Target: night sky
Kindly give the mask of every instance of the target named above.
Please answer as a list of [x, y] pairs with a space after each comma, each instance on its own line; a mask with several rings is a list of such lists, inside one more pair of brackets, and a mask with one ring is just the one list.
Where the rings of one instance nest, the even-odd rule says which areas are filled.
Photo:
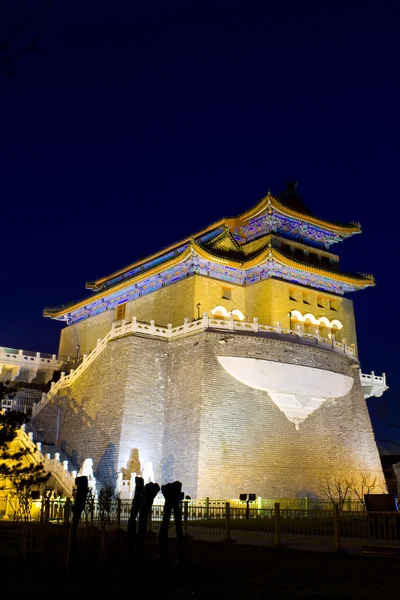
[[2, 284], [0, 298], [0, 345], [56, 353], [61, 324], [42, 317], [42, 309], [85, 297], [84, 281], [100, 277], [185, 237], [224, 216], [234, 216], [257, 203], [269, 190], [276, 195], [284, 189], [286, 180], [297, 179], [299, 193], [314, 215], [340, 222], [361, 221], [364, 233], [332, 248], [341, 253], [343, 271], [374, 273], [377, 286], [354, 294], [362, 371], [386, 372], [390, 389], [382, 398], [368, 401], [378, 439], [400, 439], [400, 432], [383, 424], [383, 418], [400, 422], [398, 364], [398, 300], [400, 296], [398, 267], [399, 187], [399, 112], [400, 100], [398, 18], [389, 5], [346, 3], [281, 2], [272, 8], [265, 2], [54, 2], [48, 5], [37, 1], [19, 3], [19, 9], [0, 8], [1, 25], [33, 21], [13, 42], [12, 53], [40, 34], [35, 46], [44, 52], [27, 52], [0, 73], [1, 131], [0, 139]]

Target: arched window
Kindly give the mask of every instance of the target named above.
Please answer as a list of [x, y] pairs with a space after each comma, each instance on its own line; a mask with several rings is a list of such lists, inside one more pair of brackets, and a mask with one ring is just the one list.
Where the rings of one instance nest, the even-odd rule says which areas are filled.
[[341, 342], [343, 335], [343, 325], [339, 320], [335, 319], [331, 321], [332, 328], [331, 333], [335, 335], [335, 341]]
[[310, 318], [306, 318], [304, 322], [304, 332], [308, 334], [315, 334], [315, 327], [312, 322]]
[[231, 311], [229, 311], [224, 307], [221, 305], [219, 305], [215, 307], [210, 311], [213, 316], [219, 318], [224, 318], [228, 319], [232, 315], [235, 321], [236, 320], [243, 321], [245, 318], [244, 314], [239, 310], [235, 309]]
[[331, 329], [330, 330], [331, 325], [330, 321], [325, 317], [321, 317], [318, 321], [319, 321], [319, 336], [322, 338], [329, 339], [329, 336]]

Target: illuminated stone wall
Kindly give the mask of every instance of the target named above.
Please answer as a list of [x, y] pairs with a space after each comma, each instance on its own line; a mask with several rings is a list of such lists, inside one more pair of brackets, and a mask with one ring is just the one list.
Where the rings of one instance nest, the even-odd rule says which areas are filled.
[[[351, 369], [349, 360], [342, 356], [313, 348], [299, 347], [294, 344], [267, 339], [257, 339], [245, 336], [223, 336], [206, 334], [204, 342], [204, 372], [210, 375], [204, 379], [202, 398], [202, 421], [197, 496], [217, 497], [222, 481], [226, 497], [236, 497], [239, 492], [251, 492], [270, 497], [292, 497], [317, 494], [326, 477], [346, 477], [367, 471], [375, 474], [383, 481], [381, 465], [368, 412], [361, 388], [357, 370]], [[221, 369], [216, 357], [219, 355], [262, 358], [326, 369], [355, 377], [354, 389], [346, 396], [333, 402], [327, 401], [301, 424], [298, 432], [265, 392], [250, 388], [239, 382]]]
[[[148, 321], [153, 320], [159, 325], [166, 325], [170, 323], [174, 326], [182, 324], [185, 318], [193, 319], [197, 313], [194, 289], [195, 285], [195, 276], [175, 283], [132, 301], [126, 303], [125, 317], [129, 322], [135, 315], [139, 321]], [[59, 351], [60, 356], [76, 356], [76, 347], [79, 343], [81, 355], [87, 353], [95, 347], [98, 338], [102, 338], [110, 331], [112, 323], [116, 320], [116, 309], [110, 309], [98, 315], [86, 319], [64, 328], [61, 332]]]
[[139, 321], [147, 321], [154, 320], [157, 325], [166, 325], [170, 323], [174, 326], [182, 324], [186, 317], [190, 320], [194, 319], [196, 314], [195, 307], [194, 289], [195, 285], [195, 277], [188, 277], [188, 278], [169, 285], [149, 294], [127, 303], [126, 308], [126, 317], [128, 321], [135, 315]]
[[[57, 443], [67, 454], [74, 464], [80, 467], [85, 458], [93, 458], [96, 471], [101, 472], [103, 482], [107, 484], [113, 482], [116, 476], [124, 412], [127, 381], [129, 373], [127, 367], [131, 358], [131, 343], [122, 338], [110, 344], [90, 368], [86, 370], [71, 388], [65, 388], [51, 403], [58, 403], [61, 408], [59, 432]], [[51, 407], [47, 407], [43, 410], [48, 412]], [[38, 418], [40, 425], [40, 412]]]
[[[290, 311], [297, 310], [304, 315], [308, 313], [313, 314], [316, 318], [327, 317], [329, 321], [337, 319], [343, 324], [342, 336], [346, 339], [347, 344], [357, 344], [353, 305], [352, 300], [320, 292], [319, 291], [279, 280], [269, 279], [246, 287], [246, 312], [251, 318], [258, 317], [260, 323], [275, 325], [279, 321], [283, 327], [289, 328], [290, 322], [288, 315]], [[331, 303], [334, 303], [336, 310], [330, 309]], [[292, 328], [297, 324], [293, 319]], [[317, 305], [322, 302], [323, 306]]]
[[[204, 276], [195, 276], [195, 289], [196, 305], [199, 301], [201, 306], [201, 313], [206, 312], [210, 313], [213, 308], [219, 305], [224, 306], [228, 312], [237, 309], [241, 311], [245, 315], [245, 319], [247, 319], [245, 304], [246, 288], [242, 286], [232, 284]], [[230, 300], [223, 297], [226, 291], [230, 291]]]
[[96, 347], [97, 339], [102, 338], [110, 331], [112, 324], [116, 318], [116, 311], [112, 309], [95, 316], [68, 326], [61, 330], [61, 334], [59, 348], [59, 355], [66, 357], [76, 357], [77, 353], [77, 345], [80, 345], [80, 355], [87, 354]]
[[[269, 279], [244, 287], [223, 282], [206, 276], [195, 275], [127, 303], [125, 317], [129, 322], [135, 315], [140, 322], [154, 320], [156, 324], [166, 326], [169, 322], [174, 326], [181, 325], [186, 317], [191, 321], [198, 316], [196, 305], [200, 303], [201, 316], [204, 312], [210, 312], [215, 306], [222, 305], [228, 312], [238, 308], [245, 316], [245, 320], [250, 321], [256, 316], [261, 324], [274, 325], [279, 321], [283, 327], [289, 327], [288, 311], [297, 310], [303, 314], [310, 313], [317, 318], [325, 316], [331, 321], [336, 318], [343, 323], [341, 337], [346, 339], [348, 344], [356, 343], [356, 339], [353, 304], [349, 299], [328, 294], [280, 280]], [[76, 356], [76, 345], [79, 344], [81, 354], [87, 353], [95, 347], [98, 338], [103, 338], [110, 329], [112, 323], [116, 318], [116, 309], [110, 309], [101, 314], [69, 326], [62, 330], [59, 354], [63, 356]], [[224, 298], [225, 290], [230, 290], [231, 299]], [[336, 310], [332, 310], [331, 305], [333, 301]], [[290, 300], [291, 295], [297, 300]], [[322, 301], [323, 306], [317, 306]]]
[[[89, 456], [93, 458], [98, 476], [107, 483], [119, 470], [136, 471], [147, 461], [153, 462], [156, 479], [160, 483], [178, 479], [182, 481], [184, 490], [193, 497], [235, 498], [242, 492], [253, 492], [266, 497], [287, 497], [318, 495], [326, 477], [347, 477], [367, 470], [383, 481], [380, 461], [357, 369], [351, 369], [351, 360], [338, 353], [274, 339], [242, 334], [205, 332], [170, 342], [130, 335], [113, 341], [66, 393], [63, 403], [60, 433], [60, 441], [65, 440], [65, 450], [80, 461]], [[327, 401], [301, 424], [299, 432], [264, 392], [246, 386], [229, 375], [218, 362], [218, 355], [260, 358], [332, 370], [355, 378], [353, 389], [348, 395], [333, 402]]]

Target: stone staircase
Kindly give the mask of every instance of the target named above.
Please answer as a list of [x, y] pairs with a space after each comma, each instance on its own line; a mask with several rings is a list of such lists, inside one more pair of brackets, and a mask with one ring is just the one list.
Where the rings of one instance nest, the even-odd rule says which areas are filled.
[[[36, 464], [42, 464], [46, 472], [51, 473], [53, 480], [64, 496], [72, 498], [75, 481], [77, 474], [76, 470], [69, 471], [68, 461], [65, 457], [66, 455], [59, 449], [54, 446], [42, 445], [41, 441], [34, 442], [33, 426], [29, 423], [18, 431], [16, 442], [21, 448], [27, 448], [31, 451], [30, 458]], [[53, 452], [46, 452], [48, 448], [52, 448]]]

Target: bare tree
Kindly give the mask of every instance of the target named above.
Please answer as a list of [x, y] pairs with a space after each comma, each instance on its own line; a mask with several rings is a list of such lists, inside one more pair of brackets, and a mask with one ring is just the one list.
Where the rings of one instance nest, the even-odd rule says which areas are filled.
[[358, 478], [354, 477], [351, 478], [348, 483], [349, 485], [349, 491], [360, 501], [365, 509], [365, 502], [364, 498], [365, 494], [372, 494], [375, 490], [375, 493], [379, 492], [386, 493], [385, 485], [377, 483], [377, 477], [372, 475], [368, 472], [361, 472]]
[[350, 487], [349, 482], [343, 477], [338, 476], [334, 476], [330, 478], [326, 476], [325, 482], [320, 488], [320, 492], [334, 504], [338, 505], [340, 512], [343, 508], [344, 504], [349, 497]]

